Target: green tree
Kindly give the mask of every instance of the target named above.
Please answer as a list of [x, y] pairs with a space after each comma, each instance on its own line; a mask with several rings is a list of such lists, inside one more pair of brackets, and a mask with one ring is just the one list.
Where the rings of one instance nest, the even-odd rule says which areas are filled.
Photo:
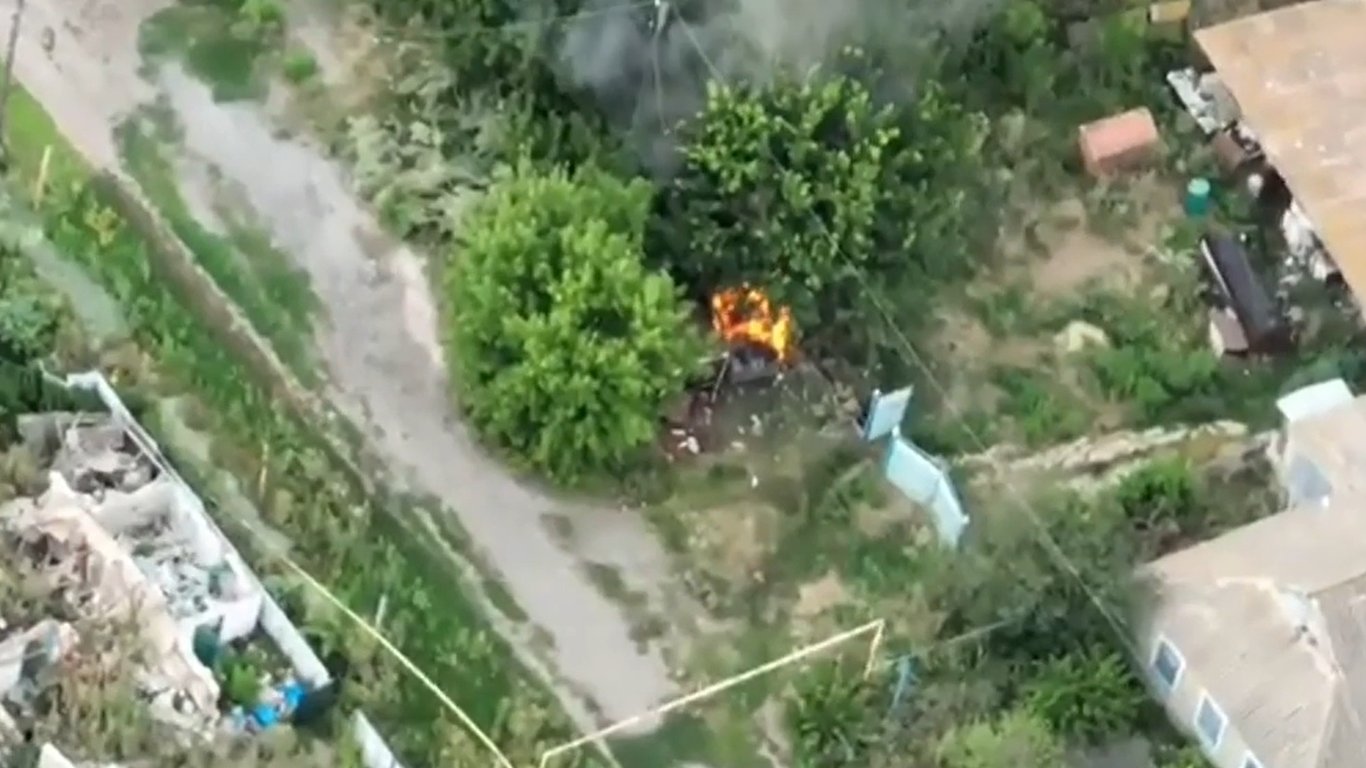
[[56, 303], [43, 294], [13, 292], [0, 296], [0, 353], [8, 359], [26, 361], [42, 357], [50, 351], [57, 332], [58, 324]]
[[471, 421], [484, 435], [560, 481], [572, 482], [592, 473], [621, 469], [655, 436], [661, 405], [679, 391], [699, 360], [702, 344], [669, 276], [647, 270], [641, 259], [643, 229], [649, 203], [648, 184], [623, 181], [590, 169], [571, 176], [562, 171], [535, 171], [525, 164], [503, 175], [467, 218], [463, 246], [444, 275], [446, 344], [456, 392]]
[[859, 79], [835, 73], [801, 78], [781, 78], [771, 85], [711, 85], [704, 111], [689, 129], [680, 171], [661, 195], [656, 243], [674, 275], [700, 294], [742, 282], [760, 286], [793, 310], [799, 324], [809, 331], [819, 326], [849, 350], [866, 314], [861, 296], [870, 282], [881, 292], [897, 291], [897, 304], [912, 304], [905, 292], [929, 295], [929, 281], [963, 271], [964, 236], [973, 160], [984, 136], [981, 122], [946, 99], [935, 83], [927, 83], [908, 107], [880, 104]]
[[1026, 712], [1012, 710], [991, 721], [982, 721], [952, 729], [941, 738], [938, 753], [943, 768], [1020, 768], [1064, 765], [1065, 752], [1062, 744], [1044, 721]]
[[1131, 732], [1138, 724], [1147, 696], [1124, 658], [1114, 651], [1092, 648], [1081, 652], [1063, 655], [1040, 664], [1023, 687], [1023, 707], [1046, 723], [1057, 733], [1078, 741], [1094, 743], [1112, 735]]

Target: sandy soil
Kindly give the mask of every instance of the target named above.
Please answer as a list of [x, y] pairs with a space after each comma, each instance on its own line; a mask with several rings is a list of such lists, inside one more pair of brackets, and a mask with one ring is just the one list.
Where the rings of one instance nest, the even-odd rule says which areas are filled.
[[[162, 69], [154, 86], [139, 79], [136, 34], [139, 21], [165, 5], [158, 0], [29, 0], [16, 71], [21, 83], [42, 102], [79, 149], [98, 165], [116, 170], [119, 160], [110, 131], [120, 119], [161, 93], [184, 129], [184, 151], [190, 159], [216, 167], [226, 182], [242, 189], [259, 222], [308, 275], [326, 310], [319, 323], [318, 344], [330, 370], [330, 395], [340, 410], [357, 423], [414, 490], [435, 495], [446, 503], [521, 608], [553, 640], [550, 662], [573, 690], [586, 692], [603, 716], [611, 720], [632, 716], [677, 692], [657, 650], [636, 648], [625, 612], [595, 588], [580, 566], [585, 559], [616, 567], [631, 590], [662, 601], [668, 577], [667, 558], [647, 525], [634, 512], [587, 508], [555, 499], [518, 480], [480, 451], [449, 405], [431, 298], [419, 256], [383, 236], [371, 214], [352, 197], [343, 173], [316, 148], [280, 138], [268, 115], [255, 104], [214, 104], [207, 88], [176, 68]], [[569, 517], [576, 532], [570, 544], [561, 544], [539, 520], [546, 512]], [[188, 174], [181, 178], [188, 197], [204, 199], [204, 174]], [[43, 28], [54, 29], [56, 44], [51, 58], [40, 49]], [[7, 35], [8, 15], [0, 28]]]

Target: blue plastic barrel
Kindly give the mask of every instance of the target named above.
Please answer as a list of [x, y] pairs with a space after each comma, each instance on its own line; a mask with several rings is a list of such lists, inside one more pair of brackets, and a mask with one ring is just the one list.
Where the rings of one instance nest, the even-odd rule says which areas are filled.
[[264, 704], [256, 706], [253, 710], [252, 715], [258, 726], [263, 730], [267, 729], [275, 725], [279, 720], [279, 714], [274, 707]]
[[296, 710], [303, 699], [306, 693], [304, 686], [296, 681], [292, 681], [278, 689], [284, 702], [284, 709], [285, 713], [291, 713]]

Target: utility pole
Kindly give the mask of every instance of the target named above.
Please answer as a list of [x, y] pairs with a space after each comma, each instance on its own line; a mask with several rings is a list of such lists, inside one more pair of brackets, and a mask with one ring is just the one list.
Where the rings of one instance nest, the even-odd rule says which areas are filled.
[[8, 102], [12, 88], [13, 68], [19, 35], [22, 16], [26, 6], [26, 0], [15, 0], [16, 3], [12, 18], [4, 65], [3, 78], [0, 82], [0, 164], [8, 165], [8, 143], [6, 134], [8, 110]]
[[654, 0], [655, 18], [651, 25], [652, 36], [657, 39], [664, 33], [665, 29], [669, 24], [674, 10], [669, 0]]

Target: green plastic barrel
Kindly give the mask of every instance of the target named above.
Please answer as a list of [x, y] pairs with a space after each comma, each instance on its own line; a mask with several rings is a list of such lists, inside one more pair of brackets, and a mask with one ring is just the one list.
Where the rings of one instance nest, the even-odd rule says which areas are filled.
[[211, 668], [215, 667], [221, 652], [221, 647], [219, 641], [219, 631], [214, 625], [207, 624], [196, 627], [192, 637], [192, 648], [197, 659], [207, 667]]
[[1192, 217], [1203, 217], [1209, 212], [1211, 193], [1211, 184], [1206, 178], [1195, 178], [1188, 182], [1185, 201], [1185, 209], [1187, 214]]

